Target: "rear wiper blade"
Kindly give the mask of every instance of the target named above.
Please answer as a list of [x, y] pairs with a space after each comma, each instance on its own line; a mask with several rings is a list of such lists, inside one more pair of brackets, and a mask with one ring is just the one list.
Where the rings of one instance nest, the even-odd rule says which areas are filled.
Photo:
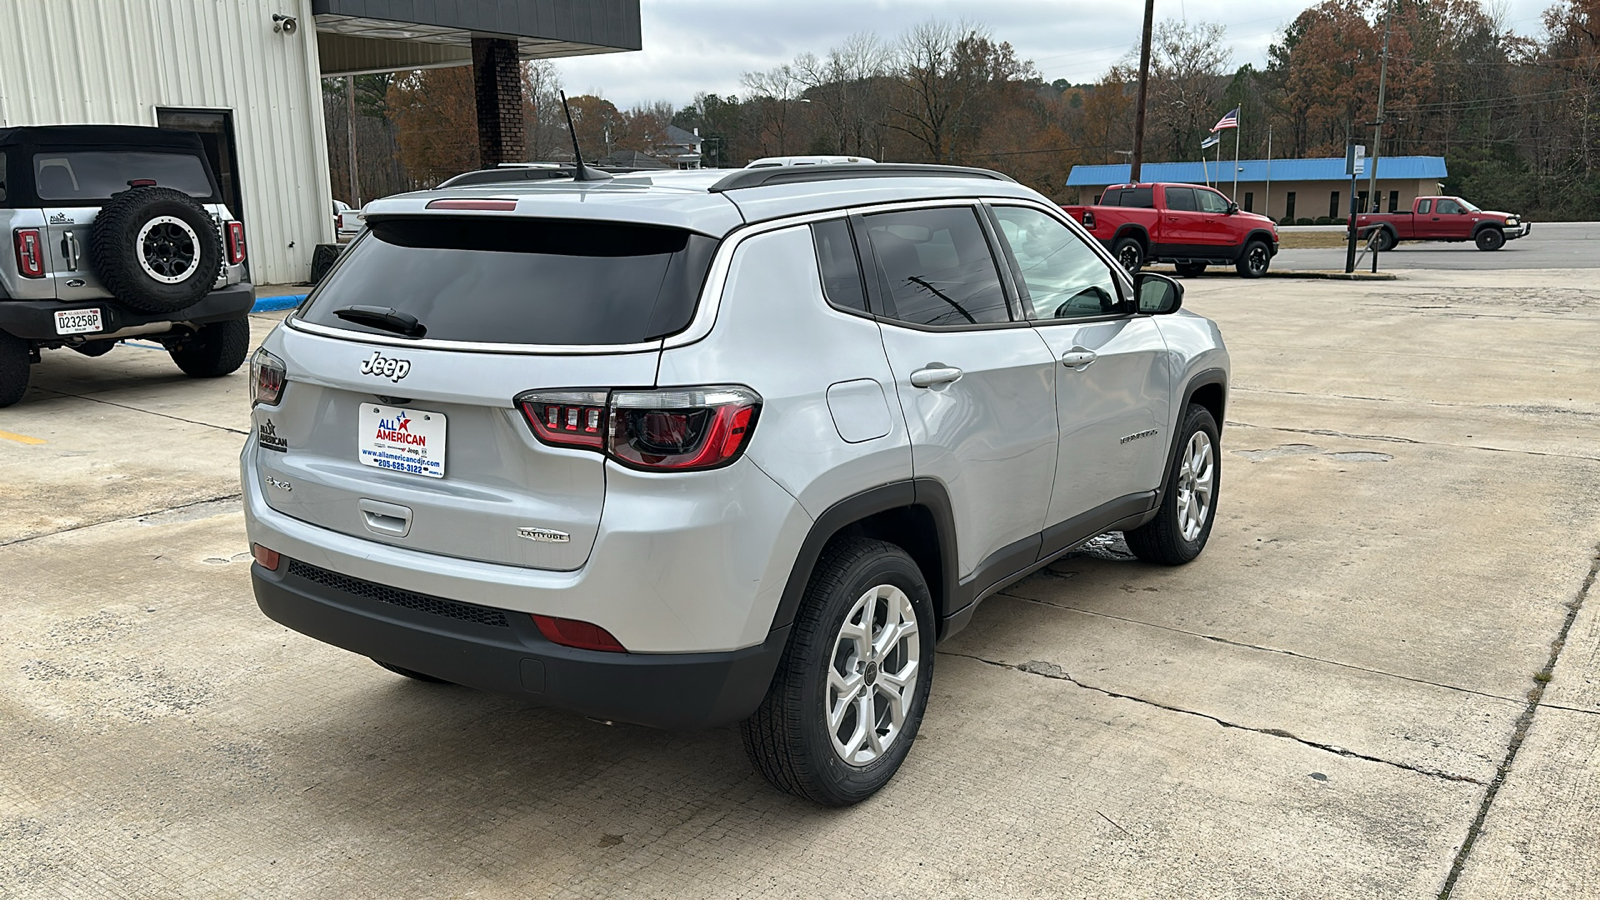
[[409, 337], [420, 338], [426, 334], [426, 328], [415, 316], [387, 307], [355, 305], [333, 311], [334, 315], [344, 320], [385, 330]]

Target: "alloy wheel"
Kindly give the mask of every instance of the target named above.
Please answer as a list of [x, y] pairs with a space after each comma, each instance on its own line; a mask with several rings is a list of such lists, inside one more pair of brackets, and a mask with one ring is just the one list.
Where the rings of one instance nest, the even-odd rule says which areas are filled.
[[148, 221], [140, 230], [136, 240], [137, 256], [140, 267], [150, 277], [164, 284], [176, 284], [190, 276], [198, 265], [200, 241], [198, 235], [187, 222], [172, 216], [159, 216]]
[[917, 690], [921, 642], [916, 614], [909, 596], [895, 585], [880, 584], [864, 592], [850, 609], [836, 635], [828, 665], [823, 714], [834, 751], [846, 763], [863, 767], [880, 758], [902, 733]]
[[1196, 541], [1203, 530], [1211, 511], [1215, 480], [1214, 454], [1212, 440], [1205, 431], [1196, 431], [1184, 449], [1178, 477], [1176, 510], [1179, 528], [1186, 541]]

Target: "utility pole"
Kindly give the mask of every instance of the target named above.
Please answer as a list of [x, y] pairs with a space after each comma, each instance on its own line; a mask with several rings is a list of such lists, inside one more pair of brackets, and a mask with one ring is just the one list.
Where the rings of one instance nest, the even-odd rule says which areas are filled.
[[347, 112], [347, 135], [350, 190], [350, 201], [352, 208], [359, 210], [362, 206], [357, 169], [357, 155], [355, 135], [355, 95], [354, 76], [346, 76]]
[[1385, 27], [1380, 66], [1380, 77], [1376, 119], [1374, 125], [1374, 135], [1369, 164], [1369, 200], [1372, 204], [1371, 212], [1382, 212], [1377, 187], [1377, 164], [1380, 153], [1381, 132], [1384, 121], [1384, 110], [1386, 79], [1386, 74], [1393, 0], [1387, 0], [1385, 7]]
[[1147, 93], [1151, 47], [1154, 0], [1145, 0], [1141, 47], [1139, 82], [1137, 99], [1134, 144], [1132, 153], [1129, 182], [1137, 184], [1140, 180], [1145, 128]]

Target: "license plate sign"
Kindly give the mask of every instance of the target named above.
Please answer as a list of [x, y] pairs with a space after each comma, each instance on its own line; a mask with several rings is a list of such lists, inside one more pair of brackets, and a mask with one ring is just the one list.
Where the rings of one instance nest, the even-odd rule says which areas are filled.
[[440, 413], [370, 404], [362, 404], [359, 416], [358, 459], [361, 464], [381, 469], [441, 479], [444, 475], [447, 424], [446, 417]]
[[102, 310], [98, 308], [54, 312], [55, 326], [57, 335], [70, 335], [101, 332], [103, 328]]

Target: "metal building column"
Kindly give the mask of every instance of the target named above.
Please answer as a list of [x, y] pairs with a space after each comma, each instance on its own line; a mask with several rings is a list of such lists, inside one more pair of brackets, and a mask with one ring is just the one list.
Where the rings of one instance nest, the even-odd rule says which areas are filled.
[[475, 90], [480, 166], [491, 167], [506, 162], [520, 162], [525, 158], [526, 140], [518, 50], [516, 40], [473, 36], [471, 41]]

